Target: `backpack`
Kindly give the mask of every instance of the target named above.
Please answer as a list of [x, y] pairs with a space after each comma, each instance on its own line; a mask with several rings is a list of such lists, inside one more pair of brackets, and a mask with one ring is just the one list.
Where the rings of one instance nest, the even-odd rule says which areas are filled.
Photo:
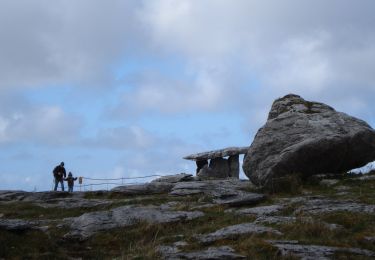
[[53, 171], [53, 174], [55, 178], [56, 178], [60, 177], [59, 172], [59, 166], [56, 166]]

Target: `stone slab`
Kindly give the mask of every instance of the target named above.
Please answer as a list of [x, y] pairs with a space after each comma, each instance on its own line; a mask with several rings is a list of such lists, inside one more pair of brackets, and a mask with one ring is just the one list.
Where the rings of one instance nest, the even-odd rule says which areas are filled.
[[250, 147], [229, 147], [227, 148], [199, 153], [189, 155], [184, 157], [183, 159], [191, 160], [195, 161], [206, 160], [217, 158], [221, 158], [225, 157], [248, 153], [247, 152], [249, 148]]

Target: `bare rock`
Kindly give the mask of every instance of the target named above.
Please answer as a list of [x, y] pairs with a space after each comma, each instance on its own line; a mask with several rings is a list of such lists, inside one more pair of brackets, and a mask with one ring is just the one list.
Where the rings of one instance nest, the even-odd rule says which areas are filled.
[[47, 191], [41, 192], [33, 192], [19, 191], [3, 190], [5, 191], [0, 191], [0, 201], [17, 201], [38, 202], [42, 202], [55, 199], [74, 198], [83, 198], [85, 193], [81, 192], [75, 192], [71, 193], [67, 192]]
[[184, 159], [198, 161], [210, 160], [211, 159], [220, 158], [242, 154], [244, 154], [248, 151], [249, 147], [228, 147], [228, 148], [216, 150], [200, 153], [188, 155], [189, 156], [184, 157]]
[[283, 234], [279, 231], [269, 227], [267, 227], [252, 223], [242, 223], [244, 224], [240, 224], [226, 227], [218, 230], [212, 233], [206, 234], [201, 234], [196, 236], [197, 240], [202, 243], [211, 243], [218, 240], [227, 239], [231, 239], [236, 238], [242, 235], [249, 234], [256, 234], [271, 233], [277, 235], [281, 235]]
[[336, 111], [327, 105], [320, 103], [307, 101], [296, 95], [289, 95], [276, 100], [273, 104], [266, 123], [257, 133], [244, 159], [243, 170], [254, 184], [270, 188], [281, 177], [294, 173], [303, 178], [322, 173], [343, 173], [355, 168], [361, 167], [375, 160], [375, 131], [364, 121]]
[[211, 247], [205, 250], [189, 252], [184, 253], [184, 252], [174, 254], [170, 254], [164, 255], [164, 258], [173, 260], [180, 259], [190, 259], [219, 260], [226, 259], [230, 260], [239, 259], [243, 259], [247, 258], [243, 256], [235, 253], [235, 252], [231, 247], [227, 246], [223, 246], [219, 247]]
[[239, 159], [239, 155], [233, 155], [228, 158], [229, 172], [229, 177], [236, 178], [238, 179], [239, 178], [240, 168]]
[[328, 187], [336, 185], [339, 181], [340, 180], [334, 179], [323, 179], [325, 180], [321, 180], [319, 184], [323, 186], [328, 186]]
[[243, 192], [241, 190], [249, 187], [253, 187], [252, 183], [248, 181], [243, 181], [236, 179], [227, 179], [225, 180], [212, 180], [200, 181], [184, 182], [178, 183], [172, 188], [171, 195], [179, 196], [183, 196], [193, 194], [202, 194], [219, 198], [225, 197], [234, 196], [239, 192]]
[[170, 259], [172, 256], [180, 252], [181, 250], [180, 248], [188, 245], [188, 243], [184, 241], [179, 241], [177, 242], [176, 242], [171, 245], [165, 245], [159, 246], [157, 247], [157, 251], [163, 256], [166, 258]]
[[204, 215], [202, 212], [196, 211], [191, 212], [187, 211], [173, 211], [161, 209], [159, 207], [151, 206], [147, 207], [123, 206], [107, 211], [102, 211], [86, 213], [70, 220], [70, 226], [71, 232], [65, 235], [68, 238], [74, 238], [85, 239], [98, 232], [119, 227], [131, 226], [141, 221], [146, 221], [150, 223], [165, 223], [189, 220], [200, 217]]
[[253, 222], [257, 224], [259, 223], [266, 224], [276, 224], [278, 225], [283, 224], [287, 224], [294, 223], [297, 219], [296, 217], [292, 216], [260, 216]]
[[63, 199], [59, 198], [61, 199], [53, 199], [41, 202], [36, 203], [36, 206], [37, 205], [44, 208], [62, 208], [66, 209], [79, 208], [90, 208], [109, 205], [113, 202], [109, 200], [94, 199], [72, 198], [67, 198]]
[[221, 158], [217, 158], [211, 159], [210, 163], [208, 164], [204, 164], [201, 168], [198, 164], [197, 172], [197, 176], [201, 179], [205, 180], [206, 179], [216, 179], [235, 178], [239, 179], [239, 156], [237, 155], [233, 155], [235, 156], [231, 156], [227, 159]]
[[366, 236], [365, 238], [364, 236], [364, 241], [369, 242], [375, 245], [375, 236]]
[[222, 178], [226, 178], [230, 176], [230, 170], [228, 160], [223, 158], [214, 158], [213, 160], [212, 158], [209, 164], [209, 167], [214, 175], [209, 177]]
[[34, 228], [38, 226], [38, 223], [34, 221], [23, 220], [21, 219], [0, 219], [0, 229], [9, 230], [25, 230]]
[[364, 175], [358, 178], [359, 180], [364, 181], [375, 180], [375, 175], [366, 175], [368, 174]]
[[168, 182], [150, 182], [152, 183], [148, 183], [136, 185], [131, 185], [119, 186], [112, 189], [111, 192], [116, 193], [120, 193], [124, 195], [143, 195], [158, 194], [169, 193], [174, 186], [174, 183]]
[[235, 212], [236, 214], [243, 215], [253, 215], [262, 216], [273, 215], [280, 212], [284, 207], [283, 205], [271, 205], [267, 206], [262, 206], [258, 207], [248, 208], [237, 210]]
[[324, 246], [314, 245], [302, 245], [298, 244], [298, 241], [282, 241], [268, 240], [269, 243], [278, 248], [282, 256], [288, 256], [293, 255], [300, 258], [305, 260], [326, 259], [331, 259], [335, 253], [347, 253], [359, 256], [374, 257], [375, 253], [369, 250], [362, 249], [356, 248], [345, 248]]
[[164, 176], [156, 179], [150, 182], [152, 183], [156, 182], [173, 183], [188, 181], [190, 181], [194, 180], [191, 174], [181, 173], [179, 174], [167, 176]]
[[205, 180], [215, 178], [216, 174], [208, 165], [208, 163], [198, 170], [197, 168], [197, 178], [198, 176], [201, 180]]
[[296, 215], [302, 212], [313, 214], [327, 213], [332, 212], [339, 211], [343, 211], [363, 213], [368, 213], [372, 214], [375, 213], [375, 205], [371, 205], [359, 203], [352, 201], [347, 200], [347, 201], [328, 199], [309, 199], [304, 202], [302, 206], [298, 208], [295, 212]]
[[178, 183], [172, 188], [171, 195], [178, 196], [184, 196], [188, 195], [201, 194], [207, 196], [212, 197], [215, 204], [218, 204], [232, 206], [253, 205], [258, 203], [262, 201], [266, 198], [264, 194], [252, 193], [243, 191], [243, 189], [253, 186], [250, 182], [246, 181], [242, 181], [237, 179], [228, 179], [226, 180], [210, 180], [202, 181], [184, 182]]
[[48, 226], [41, 226], [44, 224], [48, 223], [48, 221], [35, 221], [31, 220], [15, 219], [0, 219], [0, 229], [11, 231], [20, 231], [31, 230], [29, 229], [44, 231], [44, 232], [48, 230]]
[[350, 190], [351, 188], [349, 186], [345, 186], [341, 185], [333, 188], [336, 189], [334, 190], [341, 192], [346, 192]]
[[224, 205], [236, 207], [240, 206], [249, 205], [253, 205], [257, 204], [266, 199], [266, 196], [263, 194], [254, 193], [246, 192], [240, 192], [235, 195], [236, 196], [231, 196], [226, 198], [213, 200], [214, 203]]

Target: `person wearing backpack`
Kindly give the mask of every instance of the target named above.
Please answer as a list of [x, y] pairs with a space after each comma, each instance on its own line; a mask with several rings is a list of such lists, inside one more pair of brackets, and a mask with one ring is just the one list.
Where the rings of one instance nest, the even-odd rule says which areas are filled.
[[66, 171], [64, 167], [64, 162], [61, 162], [60, 165], [56, 166], [53, 171], [54, 179], [55, 183], [54, 190], [55, 192], [57, 189], [58, 183], [61, 183], [61, 187], [63, 192], [64, 190], [64, 185], [63, 181], [66, 176]]

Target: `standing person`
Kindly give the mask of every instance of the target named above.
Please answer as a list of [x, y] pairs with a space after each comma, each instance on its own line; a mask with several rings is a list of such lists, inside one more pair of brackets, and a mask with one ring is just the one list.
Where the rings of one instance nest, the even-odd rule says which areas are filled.
[[63, 180], [66, 176], [66, 171], [64, 167], [64, 162], [61, 162], [60, 165], [56, 166], [53, 171], [53, 172], [55, 183], [54, 191], [58, 190], [57, 189], [58, 184], [60, 181], [61, 185], [62, 191], [64, 191], [64, 185]]
[[68, 182], [68, 192], [73, 192], [74, 182], [75, 181], [77, 180], [77, 177], [73, 178], [73, 176], [71, 172], [70, 171], [67, 178], [64, 178], [64, 180]]

